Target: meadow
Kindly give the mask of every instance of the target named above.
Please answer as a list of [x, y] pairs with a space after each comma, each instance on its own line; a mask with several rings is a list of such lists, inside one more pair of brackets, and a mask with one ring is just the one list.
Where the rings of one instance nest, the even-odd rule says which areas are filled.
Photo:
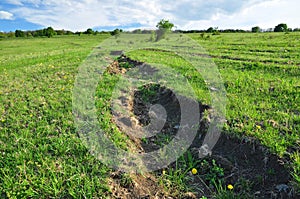
[[[248, 163], [255, 167], [254, 161], [263, 162], [264, 157], [277, 164], [279, 160], [289, 176], [283, 183], [276, 178], [277, 170], [271, 166], [256, 172], [257, 176], [247, 179], [248, 174], [241, 177], [235, 176], [217, 156], [199, 161], [190, 150], [169, 167], [150, 174], [131, 174], [121, 173], [106, 166], [89, 152], [76, 132], [72, 110], [72, 93], [78, 68], [95, 48], [111, 35], [56, 36], [52, 38], [0, 39], [0, 186], [0, 198], [123, 198], [127, 194], [134, 198], [140, 193], [139, 197], [153, 194], [151, 191], [160, 193], [159, 197], [187, 198], [191, 197], [214, 198], [248, 198], [259, 192], [268, 198], [282, 184], [288, 187], [289, 197], [295, 197], [299, 194], [300, 180], [300, 156], [299, 152], [300, 110], [300, 33], [223, 33], [219, 35], [205, 34], [186, 34], [208, 51], [204, 56], [209, 56], [218, 67], [224, 83], [227, 98], [226, 121], [222, 129], [223, 134], [234, 140], [236, 147], [258, 147], [263, 155], [252, 161], [250, 151]], [[107, 72], [99, 80], [96, 95], [96, 106], [98, 110], [98, 118], [102, 127], [119, 147], [130, 150], [137, 146], [113, 124], [110, 105], [113, 89], [120, 75]], [[127, 56], [131, 59], [146, 62], [167, 64], [187, 78], [197, 94], [198, 100], [209, 105], [209, 100], [204, 97], [204, 82], [198, 74], [172, 53], [147, 50], [131, 51]], [[136, 183], [140, 187], [152, 185], [153, 190], [138, 190]], [[146, 91], [146, 97], [150, 97], [157, 88], [151, 88]], [[166, 142], [170, 137], [158, 138], [159, 144]], [[128, 64], [123, 63], [118, 67], [129, 68]], [[277, 197], [283, 196], [278, 189]], [[239, 156], [235, 161], [244, 159]], [[221, 153], [222, 149], [215, 149]]]

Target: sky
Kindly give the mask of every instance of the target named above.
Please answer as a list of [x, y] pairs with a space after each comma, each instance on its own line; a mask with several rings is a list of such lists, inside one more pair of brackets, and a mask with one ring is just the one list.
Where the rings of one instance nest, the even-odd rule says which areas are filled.
[[166, 19], [175, 24], [176, 29], [187, 30], [195, 29], [202, 30], [211, 27], [217, 27], [220, 29], [230, 29], [228, 28], [250, 30], [251, 27], [258, 26], [264, 29], [273, 28], [280, 23], [285, 23], [291, 28], [300, 28], [300, 1], [298, 0], [171, 0], [68, 0], [1, 0], [0, 5], [0, 31], [31, 30], [39, 29], [51, 26], [55, 29], [61, 29], [75, 31], [83, 31], [89, 28], [96, 30], [112, 30], [116, 28], [121, 28], [125, 30], [142, 29], [154, 29], [157, 23], [162, 19]]

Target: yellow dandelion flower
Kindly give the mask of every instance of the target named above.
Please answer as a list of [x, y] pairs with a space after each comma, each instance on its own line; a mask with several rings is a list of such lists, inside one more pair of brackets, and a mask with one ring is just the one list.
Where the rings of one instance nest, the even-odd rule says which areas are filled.
[[261, 126], [260, 125], [256, 125], [257, 130], [258, 129], [261, 129]]
[[193, 175], [197, 174], [197, 172], [198, 172], [196, 168], [193, 168], [191, 171]]
[[63, 91], [66, 89], [64, 87], [60, 89]]
[[232, 190], [234, 188], [232, 184], [228, 184], [227, 188], [230, 190]]

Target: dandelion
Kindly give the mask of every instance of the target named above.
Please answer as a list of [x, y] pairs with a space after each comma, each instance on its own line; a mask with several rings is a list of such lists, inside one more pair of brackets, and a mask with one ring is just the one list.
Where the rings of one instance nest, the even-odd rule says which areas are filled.
[[66, 89], [63, 87], [60, 89], [63, 91]]
[[193, 168], [192, 171], [191, 171], [193, 175], [197, 174], [197, 169], [195, 168]]
[[234, 188], [232, 184], [228, 184], [227, 188], [230, 190], [232, 190]]
[[261, 126], [260, 125], [256, 125], [256, 127], [259, 131], [261, 128]]

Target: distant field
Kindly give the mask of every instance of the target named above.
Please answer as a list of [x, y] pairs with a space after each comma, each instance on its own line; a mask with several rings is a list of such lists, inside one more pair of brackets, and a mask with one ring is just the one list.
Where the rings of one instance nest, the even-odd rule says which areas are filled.
[[[1, 198], [97, 198], [116, 197], [116, 190], [112, 189], [113, 182], [118, 184], [120, 193], [127, 189], [137, 177], [121, 174], [118, 179], [114, 180], [115, 171], [105, 166], [88, 152], [76, 133], [72, 113], [72, 90], [79, 65], [83, 62], [92, 50], [100, 44], [109, 35], [84, 36], [66, 36], [50, 38], [12, 39], [0, 40], [0, 192]], [[226, 33], [219, 35], [201, 34], [187, 34], [204, 48], [218, 67], [223, 79], [227, 94], [226, 122], [222, 131], [227, 135], [240, 138], [255, 138], [272, 152], [284, 160], [286, 168], [291, 174], [288, 186], [294, 186], [296, 193], [300, 185], [300, 156], [299, 152], [300, 108], [300, 33], [242, 33]], [[238, 180], [234, 181], [236, 190], [226, 190], [226, 186], [229, 182], [221, 174], [223, 169], [221, 163], [210, 160], [204, 161], [189, 159], [179, 167], [175, 166], [166, 169], [166, 175], [155, 174], [158, 186], [165, 190], [164, 194], [175, 198], [186, 197], [186, 192], [197, 192], [197, 196], [237, 198], [253, 193], [256, 186], [263, 186], [269, 178], [260, 179], [260, 183]], [[104, 129], [111, 134], [115, 143], [124, 148], [128, 147], [132, 144], [111, 122], [110, 104], [111, 92], [118, 75], [104, 74], [99, 84], [96, 94], [99, 120]], [[142, 50], [129, 53], [129, 58], [140, 61], [169, 64], [187, 78], [203, 103], [210, 104], [207, 99], [202, 98], [201, 92], [203, 86], [198, 75], [187, 67], [182, 66], [182, 62], [169, 53]], [[190, 187], [188, 181], [195, 177], [188, 175], [193, 167], [198, 168], [199, 178], [203, 177], [208, 190], [203, 193], [194, 187]], [[208, 171], [213, 181], [207, 180], [201, 170], [205, 171], [205, 163], [215, 169]], [[269, 174], [275, 176], [274, 171], [270, 169]], [[279, 185], [274, 182], [270, 186]]]

